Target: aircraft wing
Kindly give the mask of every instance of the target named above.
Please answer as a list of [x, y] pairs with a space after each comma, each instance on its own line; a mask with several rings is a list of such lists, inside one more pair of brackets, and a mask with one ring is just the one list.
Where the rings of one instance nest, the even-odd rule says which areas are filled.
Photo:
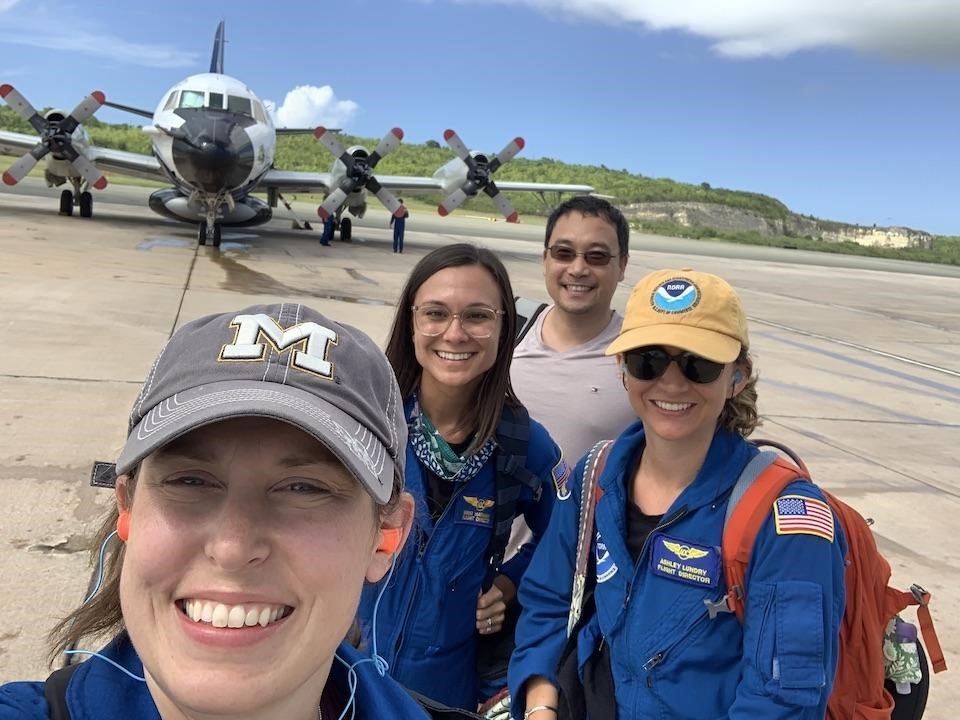
[[[326, 172], [290, 171], [271, 169], [264, 176], [258, 185], [262, 187], [276, 187], [282, 191], [307, 193], [321, 191], [325, 192], [330, 188], [331, 174]], [[444, 185], [442, 180], [434, 177], [381, 175], [377, 174], [377, 179], [383, 187], [392, 190], [425, 191], [444, 191]], [[594, 187], [587, 185], [558, 184], [515, 181], [498, 181], [497, 185], [501, 190], [524, 192], [560, 192], [584, 194], [592, 192]]]
[[297, 171], [279, 170], [271, 167], [263, 176], [257, 185], [257, 189], [275, 188], [281, 191], [307, 193], [327, 192], [330, 188], [331, 174], [327, 172]]
[[[84, 154], [99, 170], [147, 179], [165, 180], [155, 156], [93, 146], [84, 149]], [[31, 150], [38, 142], [38, 136], [8, 131], [0, 130], [0, 153], [15, 155]]]

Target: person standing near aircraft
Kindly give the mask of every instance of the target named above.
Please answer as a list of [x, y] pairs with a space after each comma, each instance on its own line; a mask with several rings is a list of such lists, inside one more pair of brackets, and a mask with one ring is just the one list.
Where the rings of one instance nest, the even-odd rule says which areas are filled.
[[320, 244], [324, 246], [330, 246], [334, 235], [335, 217], [331, 214], [326, 217], [323, 221], [323, 228], [320, 240]]
[[[589, 454], [577, 464], [567, 502], [559, 503], [519, 590], [523, 608], [509, 670], [513, 717], [531, 720], [556, 720], [561, 699], [575, 717], [611, 718], [823, 720], [838, 662], [840, 624], [844, 609], [845, 537], [819, 487], [801, 477], [789, 484], [767, 511], [752, 554], [743, 625], [732, 612], [715, 612], [726, 591], [720, 554], [727, 502], [739, 476], [760, 451], [746, 439], [758, 422], [757, 395], [745, 312], [732, 286], [713, 274], [683, 270], [660, 270], [643, 277], [631, 294], [620, 334], [606, 350], [621, 366], [625, 391], [639, 421], [627, 426], [610, 447], [595, 489], [586, 500], [597, 505], [592, 524], [581, 530], [581, 497]], [[587, 542], [586, 602], [564, 659], [575, 567], [580, 545]]]
[[[492, 252], [464, 242], [435, 249], [415, 265], [401, 294], [386, 351], [398, 379], [408, 426], [406, 485], [417, 502], [411, 541], [399, 556], [393, 578], [365, 591], [360, 611], [365, 641], [386, 659], [393, 677], [408, 687], [448, 705], [474, 710], [481, 698], [476, 668], [476, 639], [499, 632], [536, 543], [548, 523], [557, 492], [569, 473], [559, 450], [542, 425], [529, 417], [511, 389], [509, 372], [516, 321], [511, 285], [505, 268]], [[533, 531], [532, 541], [506, 563], [502, 560], [513, 518], [522, 513]], [[379, 596], [376, 633], [372, 622]]]
[[403, 244], [406, 218], [410, 215], [408, 209], [404, 206], [402, 198], [398, 198], [400, 205], [398, 212], [391, 215], [390, 224], [393, 228], [393, 253], [403, 253]]

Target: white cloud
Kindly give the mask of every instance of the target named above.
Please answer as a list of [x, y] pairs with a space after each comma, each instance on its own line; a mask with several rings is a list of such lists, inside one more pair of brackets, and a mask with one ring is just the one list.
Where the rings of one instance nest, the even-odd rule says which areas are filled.
[[275, 102], [266, 99], [265, 104], [278, 127], [303, 128], [322, 126], [341, 128], [348, 123], [359, 109], [359, 105], [352, 100], [338, 100], [331, 86], [327, 85], [321, 87], [306, 85], [301, 85], [288, 92], [282, 104], [278, 107]]
[[526, 5], [553, 17], [590, 20], [611, 24], [633, 24], [651, 31], [681, 31], [707, 38], [716, 52], [724, 56], [740, 58], [787, 55], [798, 51], [819, 48], [845, 48], [866, 54], [896, 59], [954, 64], [960, 64], [960, 44], [956, 41], [960, 26], [960, 3], [955, 0], [728, 0], [533, 0], [468, 0], [474, 2]]
[[201, 62], [198, 54], [184, 51], [169, 45], [132, 43], [118, 37], [107, 34], [74, 29], [69, 31], [53, 30], [49, 32], [16, 32], [0, 31], [0, 43], [16, 44], [58, 51], [83, 54], [108, 58], [122, 63], [148, 67], [169, 68], [196, 66]]
[[87, 20], [82, 14], [78, 17], [75, 8], [58, 4], [23, 4], [18, 0], [0, 0], [0, 13], [4, 14], [3, 23], [0, 27], [0, 44], [6, 43], [68, 53], [75, 53], [105, 58], [119, 62], [143, 67], [174, 68], [200, 65], [200, 55], [168, 44], [132, 42], [125, 38], [110, 32], [101, 24]]

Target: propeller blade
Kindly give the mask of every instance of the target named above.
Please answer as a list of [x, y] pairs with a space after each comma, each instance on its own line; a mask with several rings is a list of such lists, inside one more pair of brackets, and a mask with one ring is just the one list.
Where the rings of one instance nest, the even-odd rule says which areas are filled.
[[342, 161], [347, 167], [351, 167], [353, 162], [352, 156], [346, 151], [333, 132], [329, 131], [323, 127], [317, 127], [314, 131], [315, 138], [336, 157]]
[[470, 165], [472, 160], [469, 151], [455, 131], [451, 129], [447, 129], [444, 133], [444, 138], [448, 145], [462, 161]]
[[42, 144], [38, 144], [11, 165], [9, 169], [3, 173], [2, 179], [5, 184], [12, 186], [16, 184], [26, 176], [35, 166], [39, 160], [49, 152], [48, 148]]
[[325, 221], [339, 209], [347, 197], [347, 193], [338, 187], [328, 196], [324, 202], [318, 209], [318, 215]]
[[72, 133], [78, 125], [91, 117], [102, 106], [105, 101], [105, 96], [103, 92], [99, 91], [93, 91], [90, 95], [86, 96], [60, 124], [60, 130], [67, 134]]
[[82, 154], [78, 153], [76, 157], [71, 159], [71, 163], [77, 171], [87, 182], [91, 186], [98, 190], [104, 189], [107, 185], [107, 179], [100, 172], [91, 161]]
[[375, 167], [379, 160], [397, 148], [400, 144], [403, 138], [404, 134], [402, 129], [396, 127], [387, 132], [368, 159], [368, 164], [371, 168]]
[[519, 223], [519, 216], [508, 199], [497, 187], [494, 182], [490, 182], [484, 189], [484, 193], [488, 194], [499, 211], [505, 218], [508, 223]]
[[0, 86], [0, 95], [11, 108], [23, 119], [30, 123], [37, 133], [41, 133], [46, 129], [47, 123], [45, 119], [39, 115], [35, 109], [27, 99], [15, 88], [7, 83]]
[[402, 215], [402, 205], [393, 193], [384, 187], [372, 176], [365, 186], [367, 190], [374, 194], [395, 218]]
[[458, 188], [448, 196], [438, 208], [438, 212], [441, 216], [445, 216], [462, 205], [468, 196], [463, 190]]
[[525, 142], [523, 138], [518, 136], [505, 146], [489, 164], [490, 173], [494, 171], [517, 155], [525, 147]]

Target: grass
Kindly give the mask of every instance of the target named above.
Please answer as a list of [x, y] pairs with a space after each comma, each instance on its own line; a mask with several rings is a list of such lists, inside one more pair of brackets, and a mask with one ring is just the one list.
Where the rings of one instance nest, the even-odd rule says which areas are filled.
[[832, 253], [953, 265], [960, 265], [960, 237], [950, 236], [935, 236], [931, 249], [919, 248], [892, 248], [862, 245], [847, 241], [843, 242], [825, 241], [808, 237], [766, 235], [756, 232], [723, 232], [701, 227], [687, 227], [662, 221], [633, 222], [632, 227], [642, 232], [701, 240], [716, 241]]

